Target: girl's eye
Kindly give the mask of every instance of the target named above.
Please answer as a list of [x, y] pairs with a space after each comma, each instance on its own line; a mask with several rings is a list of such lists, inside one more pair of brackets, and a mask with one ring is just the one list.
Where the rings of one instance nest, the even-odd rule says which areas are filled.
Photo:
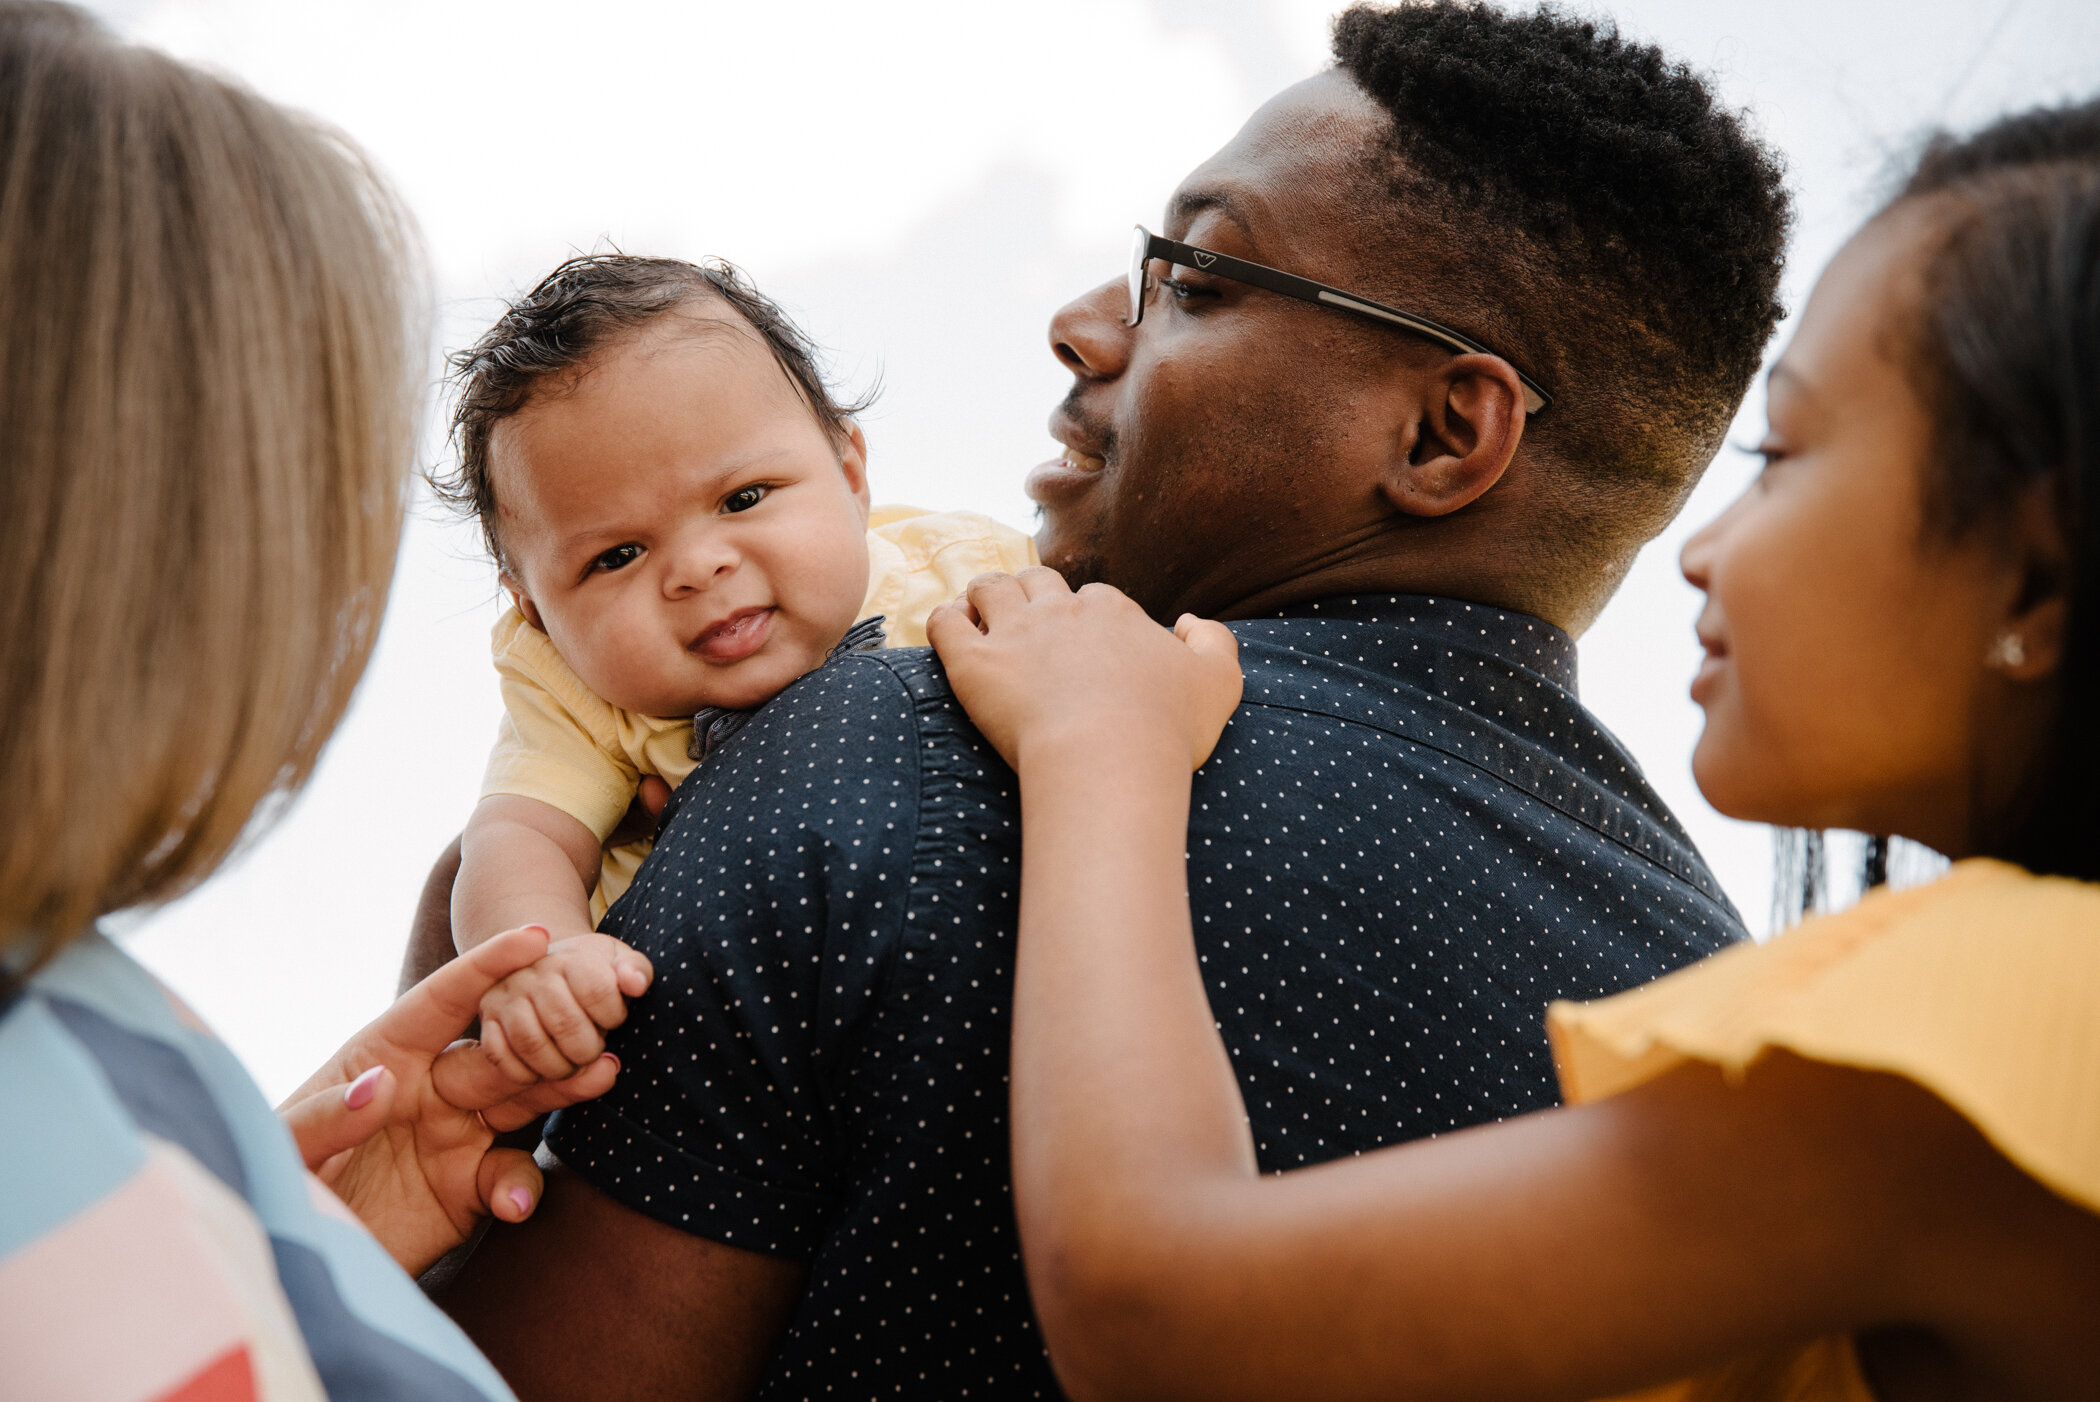
[[739, 489], [726, 498], [723, 504], [724, 512], [737, 513], [749, 510], [760, 502], [768, 493], [769, 489], [762, 486], [754, 485]]
[[643, 549], [635, 543], [625, 543], [607, 550], [595, 557], [592, 563], [592, 572], [612, 572], [620, 570], [640, 558]]
[[1767, 439], [1753, 446], [1740, 446], [1738, 450], [1760, 460], [1761, 464], [1760, 478], [1789, 455], [1774, 441]]

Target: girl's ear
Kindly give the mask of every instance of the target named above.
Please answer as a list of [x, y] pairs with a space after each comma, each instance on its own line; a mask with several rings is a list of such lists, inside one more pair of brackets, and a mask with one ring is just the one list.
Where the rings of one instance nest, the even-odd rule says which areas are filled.
[[2018, 572], [2017, 589], [1989, 655], [1991, 666], [2012, 681], [2038, 682], [2055, 676], [2062, 665], [2072, 565], [2055, 491], [2045, 487], [2029, 490], [2014, 518], [2013, 559]]
[[521, 584], [508, 570], [501, 570], [498, 577], [499, 585], [509, 594], [520, 613], [531, 626], [540, 631], [545, 631], [541, 618], [534, 603]]

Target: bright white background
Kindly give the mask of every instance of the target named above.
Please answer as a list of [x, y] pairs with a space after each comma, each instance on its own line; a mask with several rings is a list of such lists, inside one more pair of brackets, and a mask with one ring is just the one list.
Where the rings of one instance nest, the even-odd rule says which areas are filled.
[[[421, 221], [437, 278], [443, 347], [462, 345], [559, 258], [609, 240], [632, 252], [729, 256], [799, 315], [855, 387], [881, 373], [886, 393], [866, 421], [878, 499], [975, 509], [1025, 525], [1022, 473], [1054, 450], [1043, 423], [1067, 381], [1047, 352], [1043, 326], [1057, 305], [1118, 271], [1132, 221], [1157, 218], [1168, 191], [1267, 95], [1324, 65], [1331, 0], [1081, 0], [1039, 4], [806, 0], [793, 4], [396, 0], [105, 0], [99, 7], [122, 32], [215, 67], [347, 129], [397, 182]], [[377, 658], [314, 783], [281, 825], [199, 892], [141, 923], [129, 943], [227, 1037], [276, 1097], [386, 1002], [423, 871], [467, 815], [499, 705], [485, 654], [495, 589], [470, 533], [424, 506], [410, 528]], [[2001, 110], [2100, 91], [2100, 7], [2086, 0], [1629, 0], [1611, 7], [1625, 29], [1710, 72], [1786, 157], [1800, 206], [1787, 299], [1798, 309], [1815, 272], [1885, 187], [1891, 166], [1932, 123], [1970, 125]], [[1584, 694], [1687, 822], [1755, 929], [1768, 918], [1769, 836], [1709, 810], [1688, 777], [1699, 714], [1683, 694], [1696, 662], [1695, 596], [1675, 575], [1677, 544], [1743, 485], [1750, 460], [1725, 452], [1677, 526], [1647, 550], [1615, 603], [1582, 644]], [[1754, 442], [1761, 410], [1754, 394], [1733, 437]]]

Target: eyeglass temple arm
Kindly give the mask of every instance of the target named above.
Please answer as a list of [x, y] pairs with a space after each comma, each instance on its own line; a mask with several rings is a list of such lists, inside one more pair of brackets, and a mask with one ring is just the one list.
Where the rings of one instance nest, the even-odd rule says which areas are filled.
[[[1351, 295], [1315, 281], [1151, 234], [1145, 256], [1215, 274], [1300, 300], [1327, 305], [1397, 326], [1436, 342], [1457, 353], [1484, 354], [1507, 360], [1477, 341], [1435, 321]], [[1551, 404], [1552, 398], [1527, 375], [1512, 365], [1523, 389], [1526, 413], [1533, 415]]]

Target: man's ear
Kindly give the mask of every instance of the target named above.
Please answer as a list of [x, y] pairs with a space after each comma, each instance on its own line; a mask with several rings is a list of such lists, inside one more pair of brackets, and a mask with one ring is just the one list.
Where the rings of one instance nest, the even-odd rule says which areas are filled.
[[515, 576], [506, 569], [499, 571], [498, 584], [509, 593], [520, 613], [531, 626], [545, 633], [544, 626], [535, 604]]
[[1503, 477], [1521, 440], [1525, 419], [1523, 388], [1511, 364], [1497, 356], [1468, 353], [1446, 360], [1425, 385], [1418, 419], [1397, 442], [1382, 488], [1396, 510], [1422, 518], [1453, 514], [1481, 497]]
[[859, 503], [864, 521], [871, 508], [871, 495], [866, 464], [868, 450], [864, 434], [856, 421], [848, 419], [837, 443], [840, 463], [850, 489]]

